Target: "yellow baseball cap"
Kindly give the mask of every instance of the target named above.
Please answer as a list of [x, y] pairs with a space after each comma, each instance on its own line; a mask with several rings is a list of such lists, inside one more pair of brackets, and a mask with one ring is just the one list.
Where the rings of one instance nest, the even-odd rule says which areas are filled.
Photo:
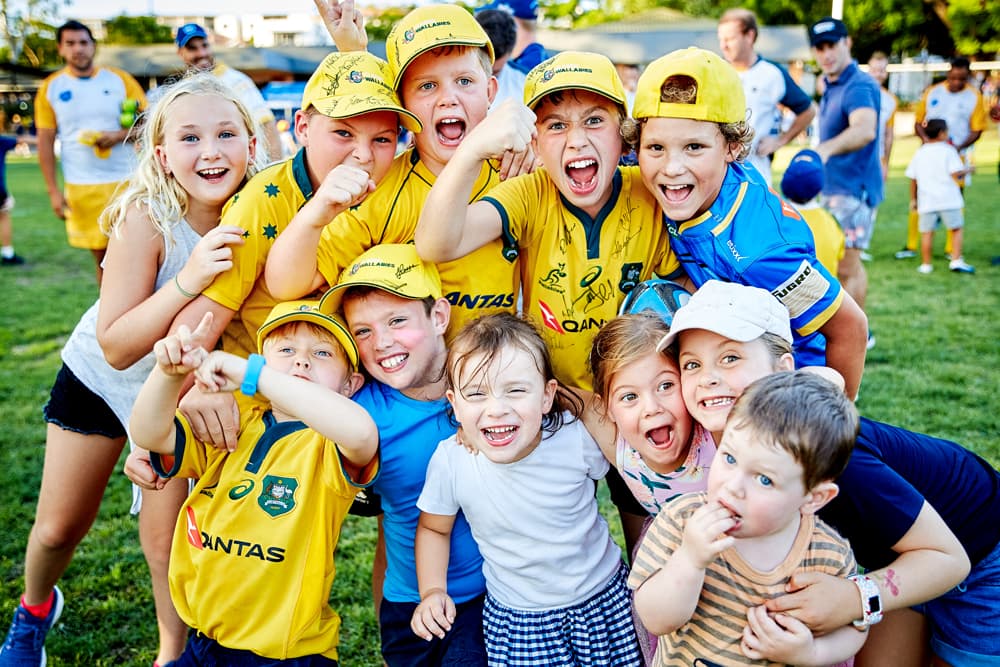
[[391, 30], [386, 40], [387, 59], [394, 74], [393, 88], [398, 90], [405, 69], [415, 59], [428, 50], [447, 45], [463, 45], [487, 48], [491, 63], [495, 58], [492, 44], [486, 33], [470, 12], [458, 5], [437, 4], [418, 7], [406, 14]]
[[404, 109], [391, 85], [392, 75], [387, 62], [367, 52], [334, 52], [325, 57], [309, 79], [304, 91], [301, 105], [304, 110], [313, 107], [320, 113], [333, 118], [348, 118], [375, 111], [392, 111], [397, 113], [403, 126], [415, 132], [421, 131], [421, 123], [413, 114]]
[[531, 109], [545, 96], [556, 91], [571, 89], [587, 90], [603, 96], [625, 108], [626, 98], [622, 82], [613, 63], [606, 57], [597, 53], [574, 51], [565, 51], [538, 64], [527, 75], [524, 90], [524, 103]]
[[345, 324], [338, 316], [321, 312], [319, 308], [320, 302], [315, 300], [299, 300], [278, 303], [270, 312], [265, 322], [258, 330], [257, 339], [258, 352], [263, 352], [263, 344], [268, 335], [276, 328], [295, 321], [307, 321], [323, 328], [330, 332], [341, 345], [352, 368], [357, 370], [359, 362], [359, 355], [357, 347]]
[[327, 314], [339, 311], [345, 290], [354, 286], [366, 286], [376, 288], [406, 299], [438, 298], [442, 296], [442, 287], [439, 274], [435, 265], [420, 259], [413, 244], [381, 244], [371, 248], [358, 257], [342, 272], [337, 284], [329, 289], [319, 302], [319, 309]]
[[[721, 57], [712, 52], [694, 47], [674, 51], [650, 63], [639, 78], [631, 116], [637, 119], [653, 117], [681, 118], [722, 123], [740, 122], [746, 119], [747, 111], [744, 91], [737, 71]], [[660, 102], [661, 85], [668, 77], [682, 75], [692, 78], [698, 84], [695, 103]]]

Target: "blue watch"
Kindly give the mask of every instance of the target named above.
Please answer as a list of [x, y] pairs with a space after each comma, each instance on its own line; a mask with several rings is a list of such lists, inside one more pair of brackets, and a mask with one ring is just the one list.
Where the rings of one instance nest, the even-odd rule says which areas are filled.
[[247, 396], [254, 396], [257, 392], [258, 381], [262, 370], [265, 365], [265, 357], [259, 354], [251, 354], [247, 360], [247, 365], [244, 377], [240, 387], [240, 392]]

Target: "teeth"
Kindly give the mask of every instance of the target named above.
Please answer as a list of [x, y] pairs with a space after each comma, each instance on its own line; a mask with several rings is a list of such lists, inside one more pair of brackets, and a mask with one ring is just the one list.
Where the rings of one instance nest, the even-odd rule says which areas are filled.
[[401, 365], [406, 359], [407, 355], [403, 354], [399, 354], [382, 360], [379, 363], [381, 367], [388, 369], [392, 369], [397, 367]]
[[663, 185], [664, 189], [671, 190], [682, 190], [688, 187], [685, 185]]
[[209, 176], [214, 176], [224, 174], [227, 170], [223, 168], [214, 168], [212, 169], [205, 169], [198, 172], [202, 175]]
[[708, 407], [717, 407], [733, 403], [733, 399], [730, 397], [720, 397], [722, 398], [707, 399], [703, 401], [703, 404]]
[[596, 164], [596, 160], [590, 159], [580, 159], [568, 163], [568, 168], [584, 168]]
[[485, 432], [492, 434], [503, 434], [512, 432], [516, 430], [516, 426], [505, 426], [503, 427], [492, 427], [484, 429]]
[[458, 119], [448, 118], [450, 119], [444, 119], [439, 122], [442, 124], [453, 124], [462, 122]]

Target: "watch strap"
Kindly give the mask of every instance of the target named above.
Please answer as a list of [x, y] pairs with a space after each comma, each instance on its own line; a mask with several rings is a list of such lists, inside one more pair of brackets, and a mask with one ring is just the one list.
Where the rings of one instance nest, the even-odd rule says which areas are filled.
[[251, 354], [247, 360], [247, 364], [243, 380], [240, 387], [240, 392], [247, 396], [254, 396], [257, 392], [257, 387], [260, 375], [262, 370], [265, 365], [265, 358], [259, 354]]

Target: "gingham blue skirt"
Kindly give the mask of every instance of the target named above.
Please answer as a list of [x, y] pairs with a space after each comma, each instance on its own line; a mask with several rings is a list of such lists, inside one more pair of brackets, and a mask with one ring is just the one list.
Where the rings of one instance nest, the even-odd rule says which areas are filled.
[[538, 612], [526, 611], [506, 607], [487, 594], [484, 606], [483, 620], [488, 662], [491, 667], [526, 667], [530, 666], [563, 667], [588, 666], [598, 667], [617, 666], [641, 667], [642, 663], [631, 613], [631, 594], [626, 584], [627, 568], [623, 565], [604, 589], [586, 601], [575, 606]]

